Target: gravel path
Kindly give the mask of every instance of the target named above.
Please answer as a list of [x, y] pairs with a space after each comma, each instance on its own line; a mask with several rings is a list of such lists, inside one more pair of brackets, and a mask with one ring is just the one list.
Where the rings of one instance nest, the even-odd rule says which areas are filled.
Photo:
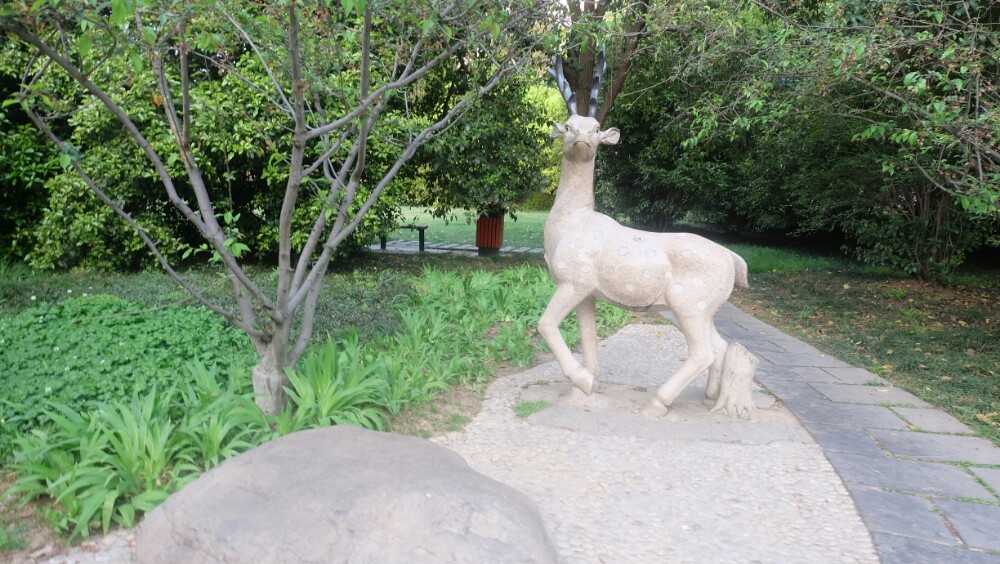
[[[482, 412], [461, 432], [433, 439], [461, 454], [477, 470], [526, 493], [538, 504], [552, 539], [565, 562], [786, 562], [877, 562], [871, 539], [842, 483], [818, 447], [790, 413], [778, 404], [759, 410], [756, 421], [734, 421], [720, 414], [711, 414], [701, 398], [705, 382], [695, 382], [662, 420], [650, 420], [634, 414], [673, 370], [686, 352], [682, 337], [672, 326], [632, 325], [602, 343], [600, 354], [604, 386], [596, 398], [587, 402], [569, 393], [554, 362], [494, 382], [489, 388]], [[515, 416], [514, 407], [521, 396], [531, 400], [546, 397], [552, 406], [523, 420]]]

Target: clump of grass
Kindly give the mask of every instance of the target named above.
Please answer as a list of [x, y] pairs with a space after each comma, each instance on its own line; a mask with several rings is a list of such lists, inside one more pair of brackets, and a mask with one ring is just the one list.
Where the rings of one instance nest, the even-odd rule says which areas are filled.
[[536, 401], [520, 401], [515, 404], [515, 413], [518, 418], [526, 418], [535, 413], [537, 413], [545, 409], [551, 405], [547, 400], [538, 400]]
[[27, 544], [25, 540], [26, 528], [23, 524], [15, 523], [9, 524], [5, 523], [0, 523], [0, 553], [7, 551], [26, 549]]
[[32, 276], [33, 272], [29, 265], [23, 262], [0, 258], [0, 279], [6, 279], [11, 280], [18, 279], [22, 279]]

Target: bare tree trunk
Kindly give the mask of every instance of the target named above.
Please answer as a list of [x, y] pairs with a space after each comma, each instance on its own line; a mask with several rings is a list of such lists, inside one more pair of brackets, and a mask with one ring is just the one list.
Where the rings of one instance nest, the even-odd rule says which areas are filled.
[[[625, 11], [631, 20], [613, 37], [595, 37], [596, 43], [583, 37], [587, 32], [570, 34], [571, 47], [564, 57], [564, 75], [576, 97], [577, 106], [581, 114], [585, 114], [589, 103], [597, 59], [597, 53], [600, 49], [599, 45], [605, 45], [613, 38], [620, 44], [609, 50], [610, 79], [606, 84], [601, 102], [594, 117], [599, 123], [603, 123], [625, 81], [633, 59], [646, 32], [646, 20], [649, 9], [649, 1], [639, 1], [629, 6]], [[604, 20], [611, 5], [610, 0], [598, 0], [594, 2], [577, 2], [571, 0], [568, 4], [571, 19], [574, 25], [582, 24], [584, 29]]]
[[276, 336], [269, 343], [255, 343], [259, 356], [259, 361], [252, 371], [252, 379], [257, 405], [265, 414], [276, 415], [284, 409], [286, 397], [283, 387], [289, 384], [288, 378], [284, 371], [286, 365], [287, 349], [287, 336]]

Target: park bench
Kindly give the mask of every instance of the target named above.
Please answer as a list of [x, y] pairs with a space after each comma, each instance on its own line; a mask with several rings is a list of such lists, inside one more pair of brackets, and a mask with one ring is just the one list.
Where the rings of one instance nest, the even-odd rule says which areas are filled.
[[[418, 231], [419, 251], [424, 253], [425, 247], [425, 231], [428, 227], [428, 225], [411, 224], [399, 225], [397, 229], [409, 229]], [[380, 250], [386, 250], [387, 240], [387, 235], [380, 235]]]

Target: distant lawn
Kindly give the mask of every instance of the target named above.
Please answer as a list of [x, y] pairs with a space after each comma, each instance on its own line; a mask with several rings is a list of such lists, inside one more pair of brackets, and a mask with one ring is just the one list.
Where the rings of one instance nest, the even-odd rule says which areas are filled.
[[[475, 218], [468, 219], [464, 211], [457, 212], [455, 218], [449, 222], [432, 216], [421, 208], [412, 207], [403, 209], [404, 214], [403, 223], [426, 224], [428, 228], [425, 233], [427, 244], [475, 244]], [[526, 247], [539, 248], [543, 247], [543, 227], [549, 212], [518, 212], [516, 221], [511, 220], [509, 216], [505, 218], [503, 246]], [[419, 235], [414, 230], [400, 229], [390, 235], [388, 240], [403, 240], [416, 241]]]

